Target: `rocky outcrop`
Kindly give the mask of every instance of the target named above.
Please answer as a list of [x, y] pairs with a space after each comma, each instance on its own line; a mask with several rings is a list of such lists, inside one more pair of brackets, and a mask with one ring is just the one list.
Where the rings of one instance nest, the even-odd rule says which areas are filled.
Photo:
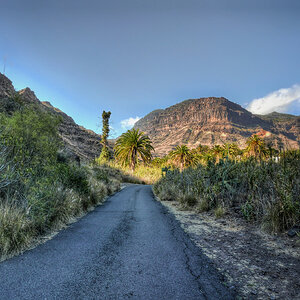
[[269, 118], [262, 118], [246, 110], [239, 105], [224, 98], [209, 97], [205, 98], [187, 100], [167, 108], [153, 111], [137, 122], [134, 127], [138, 128], [148, 134], [151, 139], [156, 150], [155, 154], [158, 156], [166, 154], [177, 145], [186, 144], [193, 149], [200, 144], [212, 146], [213, 145], [227, 143], [236, 143], [241, 147], [245, 147], [245, 143], [248, 137], [254, 134], [258, 134], [267, 140], [267, 142], [278, 148], [298, 148], [300, 144], [299, 140], [300, 134], [298, 118], [289, 118], [285, 123], [280, 125], [271, 115]]
[[62, 122], [59, 128], [59, 132], [67, 148], [69, 149], [83, 159], [88, 160], [92, 160], [100, 155], [102, 147], [100, 141], [102, 137], [91, 130], [86, 129], [82, 126], [78, 126], [72, 118], [63, 112], [56, 108], [52, 106], [50, 102], [40, 102], [49, 112], [58, 115], [62, 117]]
[[0, 98], [4, 98], [11, 97], [15, 94], [15, 90], [12, 84], [11, 80], [10, 80], [4, 75], [0, 73]]
[[52, 106], [50, 102], [42, 102], [38, 99], [33, 91], [28, 88], [26, 88], [16, 92], [11, 82], [7, 77], [0, 73], [0, 112], [12, 113], [19, 106], [18, 102], [26, 103], [24, 105], [34, 105], [38, 109], [61, 117], [62, 121], [59, 127], [59, 133], [65, 145], [65, 149], [64, 152], [68, 153], [68, 156], [71, 157], [70, 151], [75, 157], [79, 156], [81, 160], [91, 160], [99, 156], [101, 151], [100, 136], [91, 130], [88, 130], [83, 127], [76, 124], [72, 118], [60, 110]]
[[40, 104], [40, 102], [38, 98], [37, 98], [35, 94], [31, 89], [27, 87], [28, 88], [23, 89], [19, 91], [18, 90], [18, 95], [19, 95], [21, 100], [26, 103], [29, 104]]

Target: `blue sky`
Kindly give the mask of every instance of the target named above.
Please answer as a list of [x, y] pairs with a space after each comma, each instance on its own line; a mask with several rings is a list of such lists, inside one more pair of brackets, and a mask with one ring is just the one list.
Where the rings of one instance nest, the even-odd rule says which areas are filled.
[[186, 99], [210, 96], [223, 96], [256, 112], [265, 113], [274, 109], [300, 115], [300, 109], [300, 1], [277, 0], [263, 1], [166, 0], [162, 1], [120, 0], [101, 1], [89, 0], [82, 1], [68, 0], [0, 0], [0, 72], [3, 72], [3, 61], [6, 61], [6, 73], [18, 90], [27, 86], [35, 91], [39, 99], [48, 101], [74, 118], [77, 123], [98, 132], [102, 110], [112, 111], [111, 121], [117, 137], [123, 130], [121, 122], [129, 118], [142, 117], [154, 109], [166, 107]]

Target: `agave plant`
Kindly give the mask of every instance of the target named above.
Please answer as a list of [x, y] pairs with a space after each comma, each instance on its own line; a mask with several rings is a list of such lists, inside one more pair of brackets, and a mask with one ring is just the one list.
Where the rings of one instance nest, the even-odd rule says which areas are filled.
[[148, 162], [152, 159], [152, 155], [151, 151], [154, 151], [150, 138], [138, 129], [134, 129], [129, 130], [125, 133], [124, 133], [117, 139], [116, 144], [114, 148], [116, 157], [123, 165], [129, 165], [133, 172], [135, 168], [139, 157], [145, 162], [143, 163]]

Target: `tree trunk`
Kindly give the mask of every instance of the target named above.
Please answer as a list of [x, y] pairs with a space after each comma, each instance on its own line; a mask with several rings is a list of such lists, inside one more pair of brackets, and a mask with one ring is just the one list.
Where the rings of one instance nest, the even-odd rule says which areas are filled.
[[132, 167], [131, 165], [132, 173], [135, 169], [136, 161], [136, 150], [133, 150], [132, 155]]

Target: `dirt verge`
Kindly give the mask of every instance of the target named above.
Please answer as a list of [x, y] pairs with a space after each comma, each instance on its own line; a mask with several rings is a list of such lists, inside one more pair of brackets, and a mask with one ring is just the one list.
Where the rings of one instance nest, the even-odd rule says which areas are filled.
[[226, 277], [230, 289], [235, 289], [242, 299], [300, 299], [300, 241], [299, 237], [289, 238], [287, 234], [275, 235], [270, 235], [263, 232], [256, 226], [252, 225], [241, 219], [233, 216], [225, 215], [222, 219], [217, 219], [210, 213], [205, 213], [197, 214], [192, 211], [182, 210], [177, 203], [168, 201], [161, 201], [176, 218], [180, 222], [182, 227], [192, 239], [212, 261], [217, 269]]

